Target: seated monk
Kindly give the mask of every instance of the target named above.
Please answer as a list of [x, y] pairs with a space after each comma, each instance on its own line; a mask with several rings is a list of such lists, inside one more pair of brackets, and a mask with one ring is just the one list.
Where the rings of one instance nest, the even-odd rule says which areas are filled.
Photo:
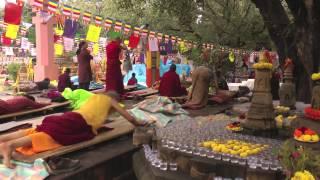
[[137, 81], [138, 82], [136, 78], [135, 77], [136, 74], [134, 73], [132, 73], [132, 76], [129, 80], [127, 84], [128, 86], [131, 85], [137, 85]]
[[58, 90], [59, 92], [63, 92], [65, 88], [69, 88], [73, 89], [72, 84], [70, 77], [71, 70], [69, 69], [71, 68], [66, 68], [65, 72], [59, 76], [58, 81]]
[[208, 101], [209, 86], [212, 80], [213, 75], [211, 70], [208, 68], [204, 66], [200, 66], [193, 71], [192, 76], [192, 88], [188, 96], [188, 100], [187, 101], [182, 107], [186, 108], [195, 109], [200, 109], [206, 106]]
[[0, 115], [18, 112], [21, 111], [31, 109], [35, 109], [44, 107], [50, 104], [44, 104], [35, 102], [35, 98], [33, 96], [25, 95], [23, 96], [18, 96], [8, 100], [1, 100], [0, 98]]
[[186, 88], [182, 87], [180, 83], [180, 80], [179, 75], [175, 72], [176, 70], [176, 66], [177, 65], [173, 64], [170, 66], [170, 70], [163, 75], [160, 82], [159, 92], [161, 96], [174, 97], [179, 97], [187, 94]]
[[90, 140], [97, 135], [97, 130], [102, 127], [112, 109], [116, 110], [121, 115], [130, 122], [135, 125], [142, 125], [144, 124], [137, 121], [124, 109], [118, 104], [116, 94], [117, 93], [109, 92], [108, 95], [98, 94], [91, 96], [89, 100], [82, 106], [77, 111], [67, 112], [61, 115], [54, 115], [45, 117], [40, 125], [35, 128], [20, 131], [0, 136], [0, 148], [3, 158], [3, 162], [5, 166], [12, 168], [13, 166], [11, 163], [12, 152], [16, 150], [24, 155], [32, 155], [46, 151], [52, 150], [64, 146], [71, 145]]

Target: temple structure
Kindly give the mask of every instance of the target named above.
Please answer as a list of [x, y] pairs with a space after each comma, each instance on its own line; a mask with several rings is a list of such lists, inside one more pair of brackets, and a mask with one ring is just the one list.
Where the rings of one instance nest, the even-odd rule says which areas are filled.
[[273, 65], [267, 61], [269, 60], [266, 57], [266, 52], [261, 53], [259, 59], [259, 63], [254, 64], [255, 70], [255, 77], [254, 90], [250, 108], [249, 109], [246, 122], [242, 125], [247, 129], [260, 130], [267, 130], [275, 128], [274, 113], [272, 97], [271, 90], [271, 78], [272, 74], [271, 70]]
[[296, 100], [296, 96], [295, 85], [293, 81], [293, 69], [294, 67], [292, 63], [292, 60], [288, 58], [286, 61], [284, 69], [284, 82], [280, 88], [279, 92], [280, 102], [280, 106], [290, 107], [290, 109], [295, 109]]

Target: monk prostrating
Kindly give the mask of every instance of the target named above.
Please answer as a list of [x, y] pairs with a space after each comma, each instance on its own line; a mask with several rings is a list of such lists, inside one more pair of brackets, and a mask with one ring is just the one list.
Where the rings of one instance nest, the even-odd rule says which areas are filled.
[[161, 79], [159, 90], [159, 92], [161, 96], [174, 97], [178, 97], [182, 96], [187, 95], [187, 92], [185, 88], [181, 86], [180, 81], [179, 75], [176, 72], [176, 65], [174, 64], [172, 64], [169, 71], [165, 73]]

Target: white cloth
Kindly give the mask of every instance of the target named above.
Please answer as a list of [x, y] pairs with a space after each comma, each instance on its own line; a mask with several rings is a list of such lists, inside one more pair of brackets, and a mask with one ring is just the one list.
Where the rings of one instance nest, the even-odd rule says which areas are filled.
[[28, 40], [28, 38], [22, 37], [21, 40], [21, 48], [25, 50], [29, 50], [30, 48], [30, 44]]
[[65, 37], [63, 37], [64, 43], [64, 48], [66, 52], [71, 52], [73, 50], [74, 44], [74, 39]]
[[158, 42], [157, 38], [149, 37], [148, 41], [149, 49], [151, 52], [155, 52], [159, 51]]
[[5, 55], [8, 56], [13, 56], [13, 54], [14, 56], [13, 47], [6, 47], [5, 51]]

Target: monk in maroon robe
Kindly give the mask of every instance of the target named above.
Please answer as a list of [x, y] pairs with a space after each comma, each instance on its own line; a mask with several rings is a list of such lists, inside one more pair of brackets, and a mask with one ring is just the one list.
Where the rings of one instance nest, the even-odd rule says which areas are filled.
[[106, 79], [106, 91], [114, 91], [120, 94], [124, 94], [124, 90], [123, 79], [121, 71], [121, 63], [119, 57], [122, 48], [120, 44], [121, 42], [120, 38], [115, 38], [115, 40], [112, 40], [106, 47], [107, 60]]
[[65, 88], [69, 87], [70, 88], [72, 89], [72, 83], [70, 77], [70, 72], [71, 72], [70, 68], [66, 68], [65, 72], [59, 76], [58, 86], [58, 90], [59, 92], [63, 92]]
[[172, 64], [169, 71], [165, 73], [161, 79], [159, 90], [159, 92], [161, 96], [174, 97], [179, 97], [185, 95], [187, 95], [187, 92], [185, 88], [181, 86], [180, 79], [178, 75], [175, 71], [176, 71], [176, 65], [174, 64]]
[[132, 73], [132, 76], [129, 80], [127, 84], [128, 86], [131, 85], [137, 85], [137, 81], [138, 82], [136, 78], [135, 77], [135, 73]]

